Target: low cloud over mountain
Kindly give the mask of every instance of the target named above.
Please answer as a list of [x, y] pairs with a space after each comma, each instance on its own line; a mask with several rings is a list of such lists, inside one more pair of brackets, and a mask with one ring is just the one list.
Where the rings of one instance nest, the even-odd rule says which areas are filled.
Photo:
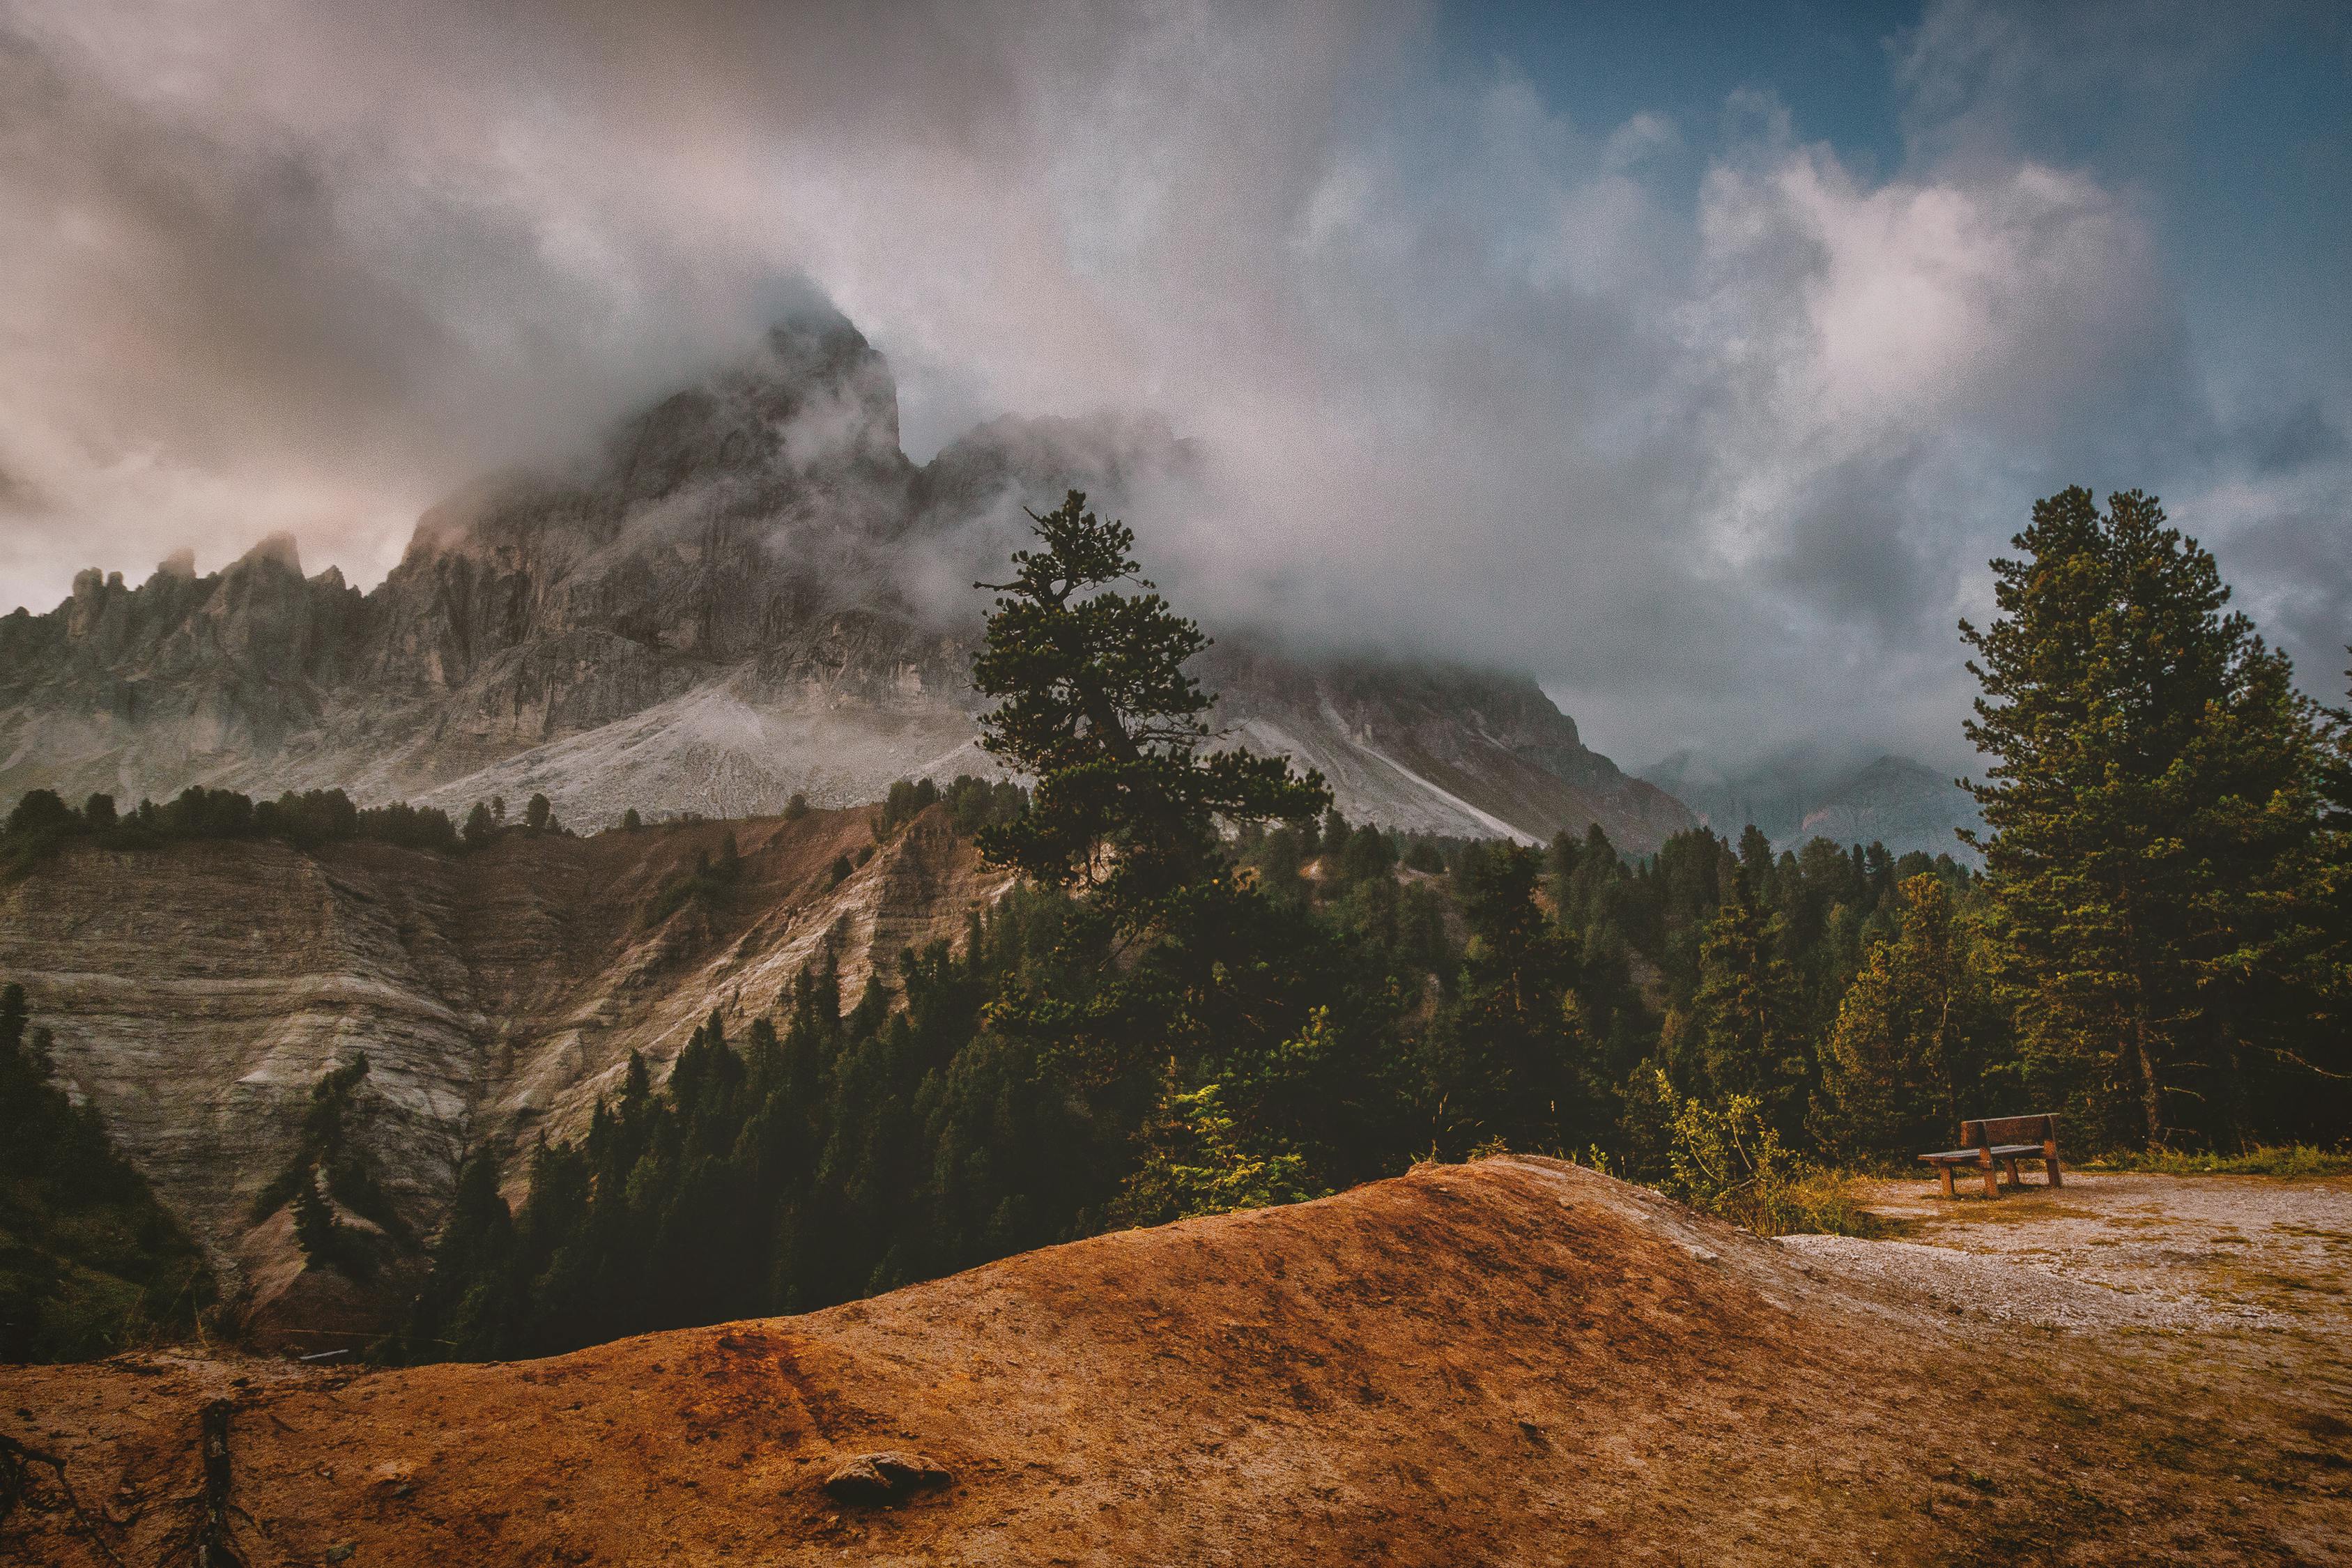
[[[2327, 217], [2253, 231], [2184, 149], [2221, 147], [2252, 168], [2273, 150], [2203, 135], [2200, 104], [2249, 101], [2229, 73], [2262, 49], [2324, 60], [2341, 31], [2292, 6], [2231, 16], [2161, 6], [2162, 22], [1943, 2], [1848, 36], [1889, 128], [1880, 140], [1822, 132], [1843, 107], [1776, 97], [1769, 70], [1702, 103], [1591, 107], [1580, 84], [1472, 41], [1460, 16], [1408, 4], [1175, 6], [415, 5], [355, 12], [266, 0], [182, 16], [105, 1], [0, 3], [0, 601], [54, 605], [79, 568], [195, 545], [207, 572], [281, 529], [364, 588], [392, 570], [420, 508], [484, 468], [570, 453], [624, 411], [723, 362], [814, 286], [891, 355], [916, 459], [982, 420], [1135, 411], [1197, 445], [1198, 495], [1150, 515], [1163, 579], [1223, 618], [1528, 670], [1621, 750], [1753, 752], [1793, 734], [1935, 753], [1951, 745], [1965, 694], [1953, 620], [1984, 606], [1985, 566], [2034, 498], [2072, 481], [2161, 489], [2319, 689], [2330, 689], [2352, 589], [2344, 575], [2347, 318], [2339, 291], [2292, 270], [2329, 251]], [[2261, 276], [2214, 284], [2201, 235], [2253, 233]], [[2342, 131], [2281, 124], [2321, 182]], [[2341, 212], [2317, 189], [2294, 212]]]
[[[343, 787], [363, 799], [412, 798], [461, 811], [475, 800], [543, 793], [576, 826], [605, 826], [629, 810], [732, 816], [779, 811], [796, 792], [827, 805], [874, 801], [896, 778], [995, 771], [977, 746], [970, 666], [987, 598], [971, 585], [1021, 540], [1026, 514], [1081, 487], [1110, 511], [1196, 488], [1189, 449], [1150, 423], [993, 420], [918, 467], [901, 450], [896, 385], [886, 360], [836, 311], [810, 306], [768, 333], [753, 354], [619, 421], [590, 458], [562, 469], [510, 472], [471, 484], [424, 514], [397, 567], [364, 595], [332, 567], [306, 579], [294, 539], [273, 535], [220, 574], [199, 577], [180, 553], [139, 585], [88, 570], [57, 612], [0, 617], [0, 796], [35, 788], [163, 797], [195, 783], [272, 795], [288, 788]], [[1576, 727], [1527, 676], [1363, 651], [1304, 657], [1244, 626], [1200, 661], [1227, 734], [1323, 771], [1350, 816], [1423, 831], [1538, 839], [1598, 822], [1624, 849], [1648, 849], [1690, 821], [1681, 805], [1584, 746]]]

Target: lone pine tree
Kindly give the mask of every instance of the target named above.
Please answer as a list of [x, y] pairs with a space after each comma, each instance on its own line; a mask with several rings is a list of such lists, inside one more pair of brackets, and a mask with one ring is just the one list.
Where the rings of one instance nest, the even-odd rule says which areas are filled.
[[1213, 701], [1183, 667], [1209, 643], [1195, 622], [1177, 615], [1139, 574], [1131, 529], [1087, 511], [1084, 493], [1073, 489], [1055, 511], [1034, 518], [1041, 548], [1014, 552], [1011, 582], [978, 584], [999, 595], [973, 671], [974, 688], [1000, 703], [981, 721], [982, 744], [1039, 780], [1028, 813], [978, 836], [984, 854], [1050, 887], [1083, 886], [1124, 919], [1140, 917], [1157, 900], [1211, 873], [1219, 861], [1218, 822], [1308, 820], [1331, 799], [1318, 773], [1294, 774], [1286, 760], [1236, 749], [1204, 752]]

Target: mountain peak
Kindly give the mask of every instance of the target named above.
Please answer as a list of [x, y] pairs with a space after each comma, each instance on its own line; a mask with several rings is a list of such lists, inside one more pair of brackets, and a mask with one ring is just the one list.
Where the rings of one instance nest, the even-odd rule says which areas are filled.
[[279, 531], [271, 533], [255, 544], [227, 569], [233, 574], [258, 567], [277, 567], [299, 577], [302, 574], [299, 544], [294, 535], [289, 531]]

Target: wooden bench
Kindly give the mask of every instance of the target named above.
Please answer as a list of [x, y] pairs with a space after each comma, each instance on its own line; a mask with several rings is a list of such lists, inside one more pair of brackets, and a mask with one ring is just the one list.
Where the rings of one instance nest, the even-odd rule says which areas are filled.
[[2020, 1184], [2019, 1159], [2039, 1159], [2043, 1163], [2047, 1187], [2057, 1188], [2063, 1185], [2054, 1115], [2032, 1115], [1962, 1121], [1961, 1135], [1970, 1147], [1920, 1154], [1918, 1159], [1936, 1167], [1941, 1176], [1944, 1197], [1955, 1197], [1954, 1171], [1963, 1165], [1981, 1170], [1987, 1197], [1999, 1197], [1998, 1171], [2006, 1164], [2012, 1189]]

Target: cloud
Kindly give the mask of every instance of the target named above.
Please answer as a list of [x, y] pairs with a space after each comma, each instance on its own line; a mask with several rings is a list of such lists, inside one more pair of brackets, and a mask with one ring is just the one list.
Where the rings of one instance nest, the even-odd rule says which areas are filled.
[[[0, 273], [22, 281], [0, 303], [0, 471], [15, 477], [0, 533], [0, 597], [54, 598], [86, 557], [133, 570], [193, 539], [209, 567], [278, 528], [363, 583], [391, 564], [422, 506], [490, 465], [550, 456], [656, 390], [745, 351], [782, 304], [813, 285], [890, 354], [918, 458], [994, 415], [1158, 416], [1197, 444], [1198, 466], [1135, 516], [1157, 576], [1200, 609], [1330, 643], [1374, 641], [1526, 668], [1634, 762], [1687, 744], [1760, 752], [1813, 733], [1950, 756], [1965, 696], [1952, 621], [1983, 606], [1984, 564], [2036, 496], [2068, 483], [2183, 482], [2228, 502], [2257, 578], [2287, 575], [2342, 475], [2341, 403], [2222, 419], [2210, 412], [2155, 214], [2129, 185], [2033, 150], [2038, 37], [2016, 12], [1938, 5], [1894, 54], [1911, 158], [1890, 177], [1866, 180], [1766, 97], [1744, 96], [1706, 137], [1654, 112], [1589, 125], [1512, 69], [1432, 66], [1432, 16], [1410, 4], [857, 5], [440, 4], [358, 9], [244, 0], [173, 15], [103, 0], [0, 0]], [[2343, 603], [2273, 596], [2305, 638]], [[1705, 164], [1695, 198], [1675, 168]]]

